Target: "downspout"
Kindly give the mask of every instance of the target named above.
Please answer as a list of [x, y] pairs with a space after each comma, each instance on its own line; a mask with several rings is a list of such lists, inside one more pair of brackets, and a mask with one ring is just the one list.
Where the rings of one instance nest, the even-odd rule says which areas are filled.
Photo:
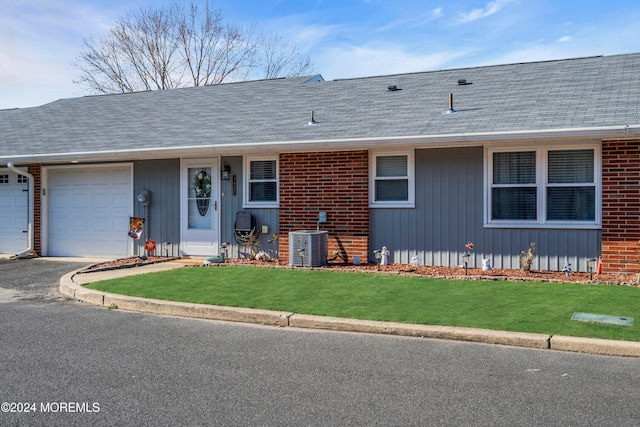
[[6, 164], [8, 168], [17, 174], [22, 175], [27, 177], [28, 181], [29, 205], [27, 230], [28, 236], [28, 247], [24, 250], [14, 255], [14, 258], [33, 257], [34, 255], [34, 236], [33, 232], [34, 212], [35, 195], [34, 194], [35, 189], [34, 180], [35, 182], [34, 176], [27, 172], [17, 168], [14, 165], [11, 161]]

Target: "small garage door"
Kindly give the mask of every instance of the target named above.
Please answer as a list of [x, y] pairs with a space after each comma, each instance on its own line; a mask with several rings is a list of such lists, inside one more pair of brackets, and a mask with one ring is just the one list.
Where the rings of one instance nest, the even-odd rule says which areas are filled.
[[129, 224], [129, 217], [133, 210], [132, 169], [131, 165], [53, 168], [48, 169], [48, 246], [47, 255], [53, 256], [94, 257], [124, 257], [130, 254], [130, 239], [127, 235]]
[[28, 181], [26, 177], [14, 173], [14, 172], [6, 170], [0, 170], [0, 253], [5, 254], [15, 254], [27, 248], [28, 246], [28, 236], [27, 232], [28, 222]]

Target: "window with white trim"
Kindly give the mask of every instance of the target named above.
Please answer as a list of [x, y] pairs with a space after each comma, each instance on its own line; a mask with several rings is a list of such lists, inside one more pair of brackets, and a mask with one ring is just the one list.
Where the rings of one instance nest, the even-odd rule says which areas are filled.
[[17, 178], [17, 183], [20, 184], [28, 183], [28, 178], [26, 176], [22, 175], [18, 175]]
[[8, 184], [9, 182], [9, 175], [7, 174], [0, 174], [0, 184]]
[[373, 207], [414, 207], [414, 154], [412, 150], [405, 152], [381, 153], [372, 153], [370, 159], [370, 205]]
[[278, 186], [278, 162], [277, 157], [245, 157], [245, 183], [244, 202], [245, 206], [266, 207], [277, 207], [279, 201]]
[[518, 226], [526, 227], [539, 225], [568, 227], [595, 226], [599, 225], [600, 211], [599, 195], [600, 191], [599, 150], [597, 146], [558, 149], [550, 147], [542, 147], [534, 149], [503, 150], [488, 150], [487, 163], [487, 179], [489, 187], [487, 205], [487, 223], [491, 225]]

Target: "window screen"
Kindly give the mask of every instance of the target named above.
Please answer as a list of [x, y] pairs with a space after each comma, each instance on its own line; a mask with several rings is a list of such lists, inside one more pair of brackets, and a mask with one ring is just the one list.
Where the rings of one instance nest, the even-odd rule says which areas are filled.
[[250, 162], [249, 193], [249, 202], [277, 202], [277, 171], [276, 160], [256, 160]]
[[548, 152], [547, 219], [551, 221], [594, 221], [596, 208], [596, 192], [594, 178], [594, 149], [584, 150], [556, 150]]
[[377, 156], [375, 160], [376, 164], [375, 189], [375, 201], [409, 201], [408, 155], [395, 155], [393, 156]]
[[522, 220], [531, 221], [537, 219], [536, 159], [536, 152], [494, 152], [493, 157], [493, 180], [491, 214], [492, 220]]

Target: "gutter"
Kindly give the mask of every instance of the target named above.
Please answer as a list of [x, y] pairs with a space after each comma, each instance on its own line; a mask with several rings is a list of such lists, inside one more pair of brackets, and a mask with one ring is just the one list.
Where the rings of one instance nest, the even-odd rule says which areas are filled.
[[[618, 125], [597, 127], [494, 132], [479, 132], [430, 135], [323, 139], [304, 139], [288, 141], [272, 141], [241, 144], [232, 143], [224, 144], [212, 144], [197, 146], [176, 146], [161, 148], [120, 149], [100, 151], [66, 152], [62, 153], [0, 156], [0, 161], [57, 163], [67, 161], [74, 163], [78, 161], [119, 161], [137, 159], [155, 159], [218, 154], [225, 153], [241, 154], [259, 151], [275, 151], [298, 152], [314, 150], [324, 151], [386, 148], [415, 146], [422, 148], [437, 148], [449, 146], [462, 146], [483, 143], [498, 143], [504, 141], [527, 141], [552, 138], [566, 138], [577, 139], [588, 138], [595, 139], [640, 136], [640, 125]], [[321, 124], [313, 128], [320, 128]]]
[[34, 189], [35, 187], [34, 182], [35, 180], [33, 175], [25, 171], [15, 167], [12, 161], [7, 162], [8, 168], [17, 174], [25, 176], [28, 178], [29, 207], [27, 228], [28, 238], [28, 247], [24, 250], [14, 255], [14, 258], [29, 258], [34, 256], [34, 235], [33, 231], [34, 213], [34, 206], [35, 200]]

